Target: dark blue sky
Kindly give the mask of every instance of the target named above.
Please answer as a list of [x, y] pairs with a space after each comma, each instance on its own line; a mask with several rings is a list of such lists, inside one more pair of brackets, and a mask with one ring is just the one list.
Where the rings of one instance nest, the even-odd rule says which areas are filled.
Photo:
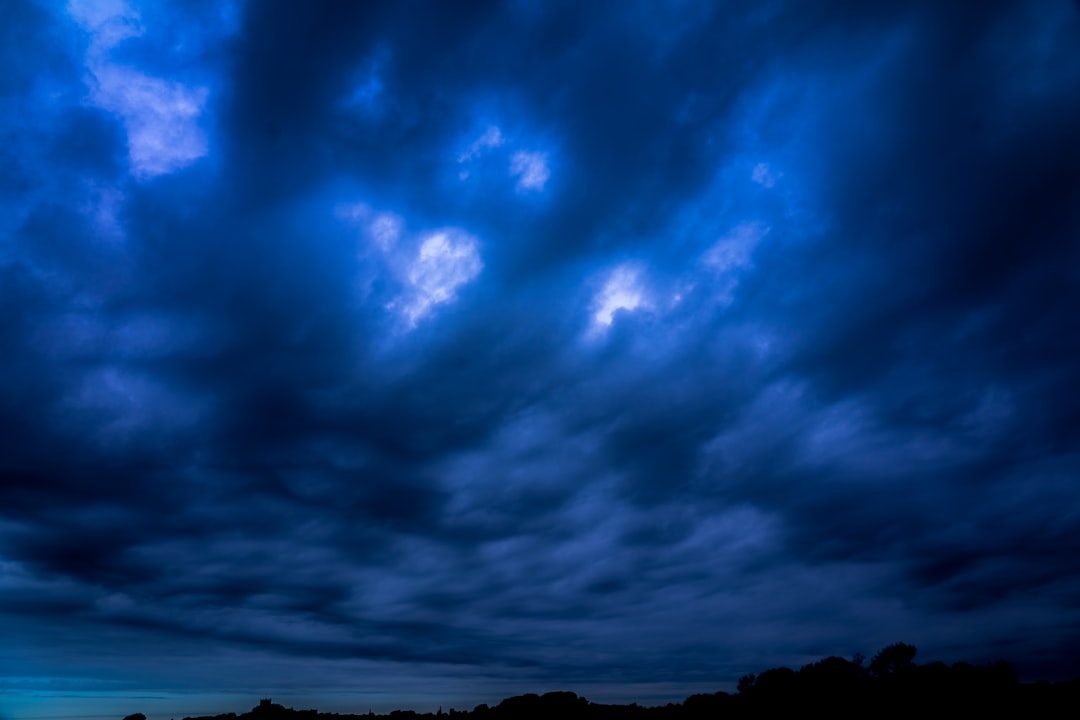
[[911, 642], [922, 660], [1012, 661], [1026, 679], [1080, 676], [1080, 9], [1076, 2], [594, 2], [418, 3], [11, 1], [0, 3], [0, 642], [0, 717], [197, 713], [246, 709], [260, 694], [326, 709], [469, 707], [518, 692], [571, 688], [595, 700], [655, 702], [731, 687], [742, 673]]

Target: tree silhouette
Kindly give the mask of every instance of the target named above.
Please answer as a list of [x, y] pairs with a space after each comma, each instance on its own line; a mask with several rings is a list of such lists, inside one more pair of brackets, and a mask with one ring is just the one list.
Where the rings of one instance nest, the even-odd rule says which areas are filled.
[[[956, 716], [1047, 717], [1061, 715], [1061, 708], [1080, 706], [1080, 681], [1021, 683], [1010, 664], [1000, 661], [983, 666], [958, 661], [951, 666], [941, 662], [915, 665], [916, 647], [898, 642], [879, 651], [866, 669], [859, 662], [832, 656], [804, 665], [798, 672], [784, 666], [740, 677], [737, 696], [722, 692], [690, 695], [684, 702], [655, 707], [597, 704], [571, 692], [532, 693], [506, 698], [493, 707], [481, 703], [471, 711], [425, 712], [399, 709], [383, 715], [351, 715], [285, 708], [265, 698], [248, 713], [197, 717], [184, 720], [668, 720], [706, 720], [797, 716], [810, 713], [831, 717], [858, 717], [885, 710], [887, 715], [931, 715]], [[139, 712], [123, 720], [147, 720]]]
[[884, 677], [904, 671], [912, 667], [917, 650], [915, 646], [900, 642], [886, 647], [877, 653], [871, 662], [869, 668], [870, 672], [879, 677]]

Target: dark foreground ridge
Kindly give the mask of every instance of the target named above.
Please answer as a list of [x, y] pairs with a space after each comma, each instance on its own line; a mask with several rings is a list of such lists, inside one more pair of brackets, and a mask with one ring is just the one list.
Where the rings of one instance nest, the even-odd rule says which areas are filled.
[[[483, 703], [472, 710], [420, 714], [410, 710], [395, 710], [388, 715], [321, 713], [314, 709], [294, 710], [265, 699], [248, 713], [190, 717], [184, 720], [299, 720], [303, 719], [370, 720], [381, 717], [390, 720], [617, 720], [687, 720], [729, 718], [760, 718], [772, 713], [820, 711], [829, 716], [853, 717], [873, 711], [955, 714], [967, 717], [980, 713], [1034, 717], [1052, 716], [1080, 703], [1080, 681], [1020, 683], [1011, 666], [1004, 661], [982, 666], [959, 662], [949, 666], [939, 661], [918, 666], [914, 661], [916, 647], [899, 642], [880, 651], [867, 666], [859, 655], [850, 661], [834, 656], [806, 665], [797, 671], [782, 666], [740, 678], [737, 693], [692, 694], [683, 703], [652, 707], [592, 703], [572, 692], [553, 692], [542, 695], [528, 694], [505, 699], [492, 708]], [[139, 712], [123, 720], [147, 720]]]

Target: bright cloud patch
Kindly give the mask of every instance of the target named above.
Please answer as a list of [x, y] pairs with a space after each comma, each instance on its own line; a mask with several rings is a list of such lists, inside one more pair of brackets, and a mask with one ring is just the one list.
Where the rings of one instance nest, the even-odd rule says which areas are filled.
[[512, 156], [510, 166], [510, 176], [518, 178], [517, 191], [522, 192], [531, 190], [542, 191], [550, 176], [550, 171], [547, 163], [548, 153], [519, 151]]
[[[522, 150], [515, 150], [510, 155], [508, 173], [511, 178], [516, 178], [516, 188], [519, 193], [531, 191], [542, 191], [550, 177], [550, 170], [548, 164], [548, 153]], [[489, 152], [507, 145], [508, 141], [499, 127], [492, 125], [464, 148], [457, 156], [457, 162], [461, 165], [466, 165]], [[459, 170], [459, 178], [464, 181], [470, 177], [470, 170], [466, 167]], [[510, 143], [510, 147], [502, 151], [509, 152], [515, 143]]]
[[101, 53], [113, 47], [128, 38], [140, 36], [143, 32], [138, 13], [122, 0], [71, 0], [68, 4], [68, 13], [83, 29], [91, 33], [92, 41], [89, 54]]
[[750, 267], [753, 251], [762, 238], [767, 233], [768, 228], [758, 223], [743, 223], [733, 229], [710, 248], [702, 257], [702, 261], [705, 266], [716, 273], [717, 293], [721, 301], [727, 304], [732, 303], [734, 290], [738, 286], [740, 273]]
[[384, 253], [390, 253], [395, 247], [403, 232], [404, 224], [402, 218], [395, 214], [388, 212], [377, 212], [365, 203], [347, 203], [336, 206], [335, 215], [347, 223], [360, 226], [376, 247]]
[[108, 52], [125, 39], [141, 35], [143, 31], [137, 14], [122, 2], [109, 2], [74, 2], [69, 5], [69, 12], [74, 20], [91, 34], [92, 41], [86, 55], [85, 65], [90, 74], [91, 100], [98, 106], [121, 117], [127, 132], [130, 162], [133, 174], [142, 179], [173, 172], [207, 154], [207, 138], [197, 122], [206, 103], [207, 88], [189, 88], [180, 83], [153, 77], [131, 68], [111, 63]]
[[498, 147], [504, 144], [505, 140], [499, 128], [495, 126], [489, 126], [483, 134], [471, 143], [466, 150], [459, 154], [458, 159], [459, 163], [467, 162], [477, 157], [487, 150]]
[[205, 88], [190, 89], [180, 84], [151, 77], [129, 69], [106, 65], [95, 70], [97, 85], [92, 96], [97, 105], [121, 116], [127, 131], [130, 160], [134, 174], [141, 177], [151, 177], [172, 172], [207, 154], [207, 138], [197, 123], [205, 103], [207, 92]]
[[372, 257], [368, 249], [378, 250], [373, 257], [380, 258], [404, 286], [404, 291], [385, 305], [386, 309], [401, 312], [411, 329], [437, 305], [453, 301], [459, 288], [477, 277], [483, 268], [478, 239], [458, 228], [447, 228], [420, 234], [407, 233], [404, 219], [395, 213], [376, 211], [364, 202], [339, 204], [334, 211], [338, 219], [359, 229], [361, 234], [360, 257]]
[[456, 290], [476, 277], [484, 267], [478, 251], [478, 244], [475, 238], [463, 232], [451, 229], [438, 231], [427, 236], [421, 243], [416, 257], [407, 270], [406, 279], [410, 289], [410, 295], [401, 306], [412, 327], [436, 305], [452, 301], [456, 296]]
[[613, 323], [615, 312], [621, 309], [634, 310], [645, 304], [645, 294], [640, 281], [640, 269], [630, 264], [623, 264], [614, 269], [601, 290], [594, 299], [594, 323], [599, 327], [608, 327]]

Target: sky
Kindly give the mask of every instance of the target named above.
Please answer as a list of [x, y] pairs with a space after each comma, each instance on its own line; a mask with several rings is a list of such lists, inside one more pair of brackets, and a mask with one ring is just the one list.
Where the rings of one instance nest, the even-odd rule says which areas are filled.
[[243, 712], [261, 697], [323, 711], [464, 708], [523, 692], [571, 689], [595, 701], [657, 703], [734, 687], [740, 674], [911, 642], [921, 661], [1011, 661], [1025, 680], [1080, 677], [1080, 3], [1068, 1], [960, 3], [914, 0], [790, 2], [161, 2], [0, 2], [0, 638], [0, 719]]

